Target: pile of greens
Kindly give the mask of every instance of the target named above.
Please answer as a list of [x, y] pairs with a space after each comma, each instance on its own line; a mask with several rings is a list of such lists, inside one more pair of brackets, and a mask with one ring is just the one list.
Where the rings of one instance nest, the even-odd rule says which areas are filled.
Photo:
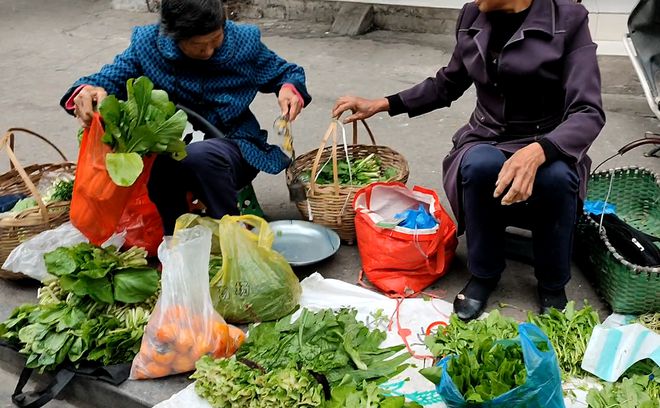
[[552, 308], [550, 313], [542, 315], [528, 314], [528, 321], [538, 326], [548, 337], [555, 350], [559, 364], [564, 376], [583, 377], [588, 374], [580, 367], [594, 327], [600, 323], [599, 316], [588, 303], [580, 310], [576, 310], [574, 302], [569, 302], [563, 312]]
[[395, 356], [404, 346], [385, 348], [379, 347], [387, 335], [383, 331], [373, 330], [356, 320], [356, 310], [342, 309], [336, 312], [328, 309], [314, 312], [304, 309], [293, 323], [289, 315], [276, 322], [261, 323], [250, 327], [249, 335], [234, 359], [213, 361], [209, 358], [200, 360], [193, 378], [197, 380], [196, 392], [216, 407], [234, 406], [239, 407], [362, 407], [379, 408], [419, 407], [415, 404], [407, 404], [404, 397], [385, 397], [377, 384], [403, 371], [407, 366], [403, 364], [409, 357], [407, 353]]
[[[70, 201], [72, 197], [74, 180], [62, 180], [60, 179], [55, 182], [42, 198], [45, 204], [60, 201]], [[9, 212], [18, 213], [28, 209], [37, 207], [37, 200], [33, 197], [25, 197], [27, 198], [20, 199]]]
[[648, 372], [645, 374], [626, 373], [621, 381], [616, 383], [606, 383], [602, 389], [590, 389], [587, 398], [587, 403], [589, 408], [608, 408], [612, 407], [623, 408], [660, 408], [660, 368], [651, 361], [653, 367], [649, 370], [641, 370]]
[[[349, 172], [349, 162], [345, 159], [338, 160], [338, 168], [337, 173], [339, 184], [344, 185], [366, 185], [380, 181], [389, 181], [395, 178], [398, 174], [398, 170], [392, 166], [382, 170], [380, 157], [373, 153], [362, 159], [355, 161], [351, 160]], [[334, 184], [333, 163], [329, 161], [322, 166], [319, 172], [316, 182], [319, 184]], [[299, 175], [302, 182], [309, 182], [311, 178], [311, 169]]]
[[150, 313], [157, 299], [156, 294], [140, 305], [100, 304], [88, 297], [81, 297], [71, 293], [66, 293], [56, 280], [39, 290], [39, 304], [25, 304], [15, 309], [7, 320], [0, 324], [0, 338], [20, 347], [19, 352], [27, 356], [26, 367], [38, 369], [42, 372], [46, 370], [54, 370], [64, 364], [76, 364], [82, 361], [98, 362], [102, 365], [130, 362], [139, 351], [144, 329], [149, 319]]
[[641, 324], [651, 330], [655, 332], [660, 334], [660, 313], [656, 312], [657, 313], [649, 313], [641, 315], [637, 318], [637, 322]]
[[[439, 382], [441, 376], [447, 374], [451, 379], [468, 404], [482, 403], [493, 399], [511, 390], [524, 384], [526, 380], [526, 370], [521, 345], [517, 342], [501, 342], [488, 338], [484, 338], [469, 351], [465, 351], [449, 359], [445, 372], [440, 372], [438, 367], [423, 371], [422, 375], [427, 375], [430, 380]], [[547, 351], [545, 344], [539, 344], [542, 351]]]
[[71, 247], [63, 247], [44, 255], [45, 262], [48, 273], [59, 278], [59, 283], [64, 291], [73, 293], [81, 297], [89, 296], [96, 302], [107, 304], [112, 304], [116, 301], [129, 304], [143, 302], [150, 297], [157, 291], [159, 284], [159, 275], [156, 270], [147, 266], [147, 253], [144, 249], [135, 247], [125, 252], [120, 252], [114, 247], [103, 248], [86, 243], [82, 243]]
[[187, 115], [181, 110], [177, 110], [174, 104], [170, 101], [166, 92], [162, 90], [155, 90], [153, 84], [149, 78], [143, 76], [136, 79], [128, 79], [126, 88], [128, 97], [126, 101], [120, 101], [113, 95], [106, 97], [99, 106], [99, 111], [103, 119], [105, 127], [104, 142], [112, 147], [113, 152], [106, 155], [106, 166], [109, 174], [114, 183], [120, 186], [131, 186], [141, 174], [143, 169], [142, 156], [152, 153], [171, 153], [178, 160], [185, 158], [185, 143], [181, 138], [187, 122]]
[[263, 323], [250, 327], [248, 339], [238, 351], [237, 356], [255, 362], [267, 370], [285, 367], [292, 362], [303, 369], [324, 375], [331, 386], [339, 384], [347, 377], [359, 385], [365, 380], [373, 380], [392, 377], [407, 368], [403, 363], [410, 357], [407, 353], [394, 357], [404, 346], [384, 348], [379, 347], [386, 337], [385, 331], [371, 330], [356, 319], [357, 311], [350, 309], [341, 309], [336, 313], [328, 309], [316, 313], [303, 309], [299, 318], [292, 322], [288, 316], [276, 322]]
[[251, 367], [235, 359], [223, 359], [213, 360], [210, 356], [205, 356], [196, 362], [196, 371], [190, 378], [196, 379], [195, 388], [196, 393], [204, 398], [215, 408], [233, 407], [238, 408], [251, 408], [262, 407], [266, 408], [313, 407], [321, 407], [323, 403], [323, 388], [312, 376], [308, 371], [298, 369], [294, 366], [285, 367], [266, 372], [258, 367]]

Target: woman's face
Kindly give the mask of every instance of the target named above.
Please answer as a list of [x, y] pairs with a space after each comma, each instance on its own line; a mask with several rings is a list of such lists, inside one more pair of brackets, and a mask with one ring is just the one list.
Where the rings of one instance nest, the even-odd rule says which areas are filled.
[[478, 7], [481, 12], [503, 11], [506, 12], [515, 12], [523, 10], [531, 4], [532, 0], [475, 0], [475, 3]]
[[224, 39], [224, 32], [222, 28], [208, 34], [192, 37], [178, 42], [178, 45], [182, 52], [189, 58], [199, 60], [207, 60], [212, 57], [216, 49], [220, 48]]

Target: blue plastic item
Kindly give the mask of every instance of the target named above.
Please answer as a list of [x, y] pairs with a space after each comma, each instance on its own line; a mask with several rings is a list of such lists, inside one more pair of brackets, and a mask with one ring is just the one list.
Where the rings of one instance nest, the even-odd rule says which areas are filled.
[[397, 225], [407, 228], [414, 229], [429, 229], [435, 227], [438, 223], [432, 216], [424, 206], [420, 204], [417, 210], [410, 209], [395, 215], [395, 218], [404, 220]]
[[[532, 407], [555, 408], [565, 408], [561, 383], [560, 371], [554, 350], [546, 335], [536, 326], [530, 323], [521, 323], [519, 327], [519, 339], [513, 340], [521, 343], [527, 375], [526, 383], [521, 386], [513, 389], [489, 401], [479, 404], [468, 404], [463, 397], [453, 382], [450, 376], [445, 374], [448, 363], [456, 355], [451, 355], [442, 359], [438, 364], [443, 370], [440, 383], [437, 387], [437, 391], [449, 408], [470, 408], [475, 407], [500, 408], [527, 408]], [[544, 353], [538, 349], [534, 343], [546, 342], [550, 350]]]
[[15, 206], [17, 202], [26, 197], [26, 194], [13, 194], [9, 195], [0, 196], [0, 214], [11, 210]]
[[599, 200], [595, 201], [590, 200], [586, 200], [583, 207], [584, 211], [590, 214], [596, 215], [600, 215], [604, 213], [607, 214], [616, 214], [616, 205], [609, 203], [606, 204], [605, 202]]

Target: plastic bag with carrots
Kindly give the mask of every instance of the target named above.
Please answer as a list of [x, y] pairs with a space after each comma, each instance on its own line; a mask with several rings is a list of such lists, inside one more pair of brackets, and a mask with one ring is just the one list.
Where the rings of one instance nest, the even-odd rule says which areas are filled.
[[159, 257], [163, 265], [160, 296], [145, 331], [139, 353], [134, 359], [130, 375], [130, 379], [152, 379], [194, 370], [196, 361], [204, 355], [210, 355], [216, 358], [232, 356], [245, 339], [241, 330], [227, 324], [214, 309], [211, 300], [208, 279], [208, 272], [211, 243], [211, 231], [201, 225], [193, 228], [177, 231], [173, 237], [166, 238], [159, 248]]

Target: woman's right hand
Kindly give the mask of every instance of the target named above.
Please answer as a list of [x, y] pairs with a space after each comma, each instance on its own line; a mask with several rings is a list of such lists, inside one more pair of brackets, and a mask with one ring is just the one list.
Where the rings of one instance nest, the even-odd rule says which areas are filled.
[[75, 106], [74, 110], [74, 114], [84, 128], [89, 127], [93, 118], [95, 109], [107, 95], [107, 93], [104, 88], [87, 85], [78, 92], [73, 101]]
[[345, 123], [350, 123], [359, 120], [367, 119], [377, 113], [389, 110], [389, 102], [386, 98], [374, 99], [367, 99], [355, 96], [343, 96], [338, 99], [335, 104], [332, 111], [332, 116], [337, 118], [346, 111], [349, 110], [354, 113], [342, 121]]

